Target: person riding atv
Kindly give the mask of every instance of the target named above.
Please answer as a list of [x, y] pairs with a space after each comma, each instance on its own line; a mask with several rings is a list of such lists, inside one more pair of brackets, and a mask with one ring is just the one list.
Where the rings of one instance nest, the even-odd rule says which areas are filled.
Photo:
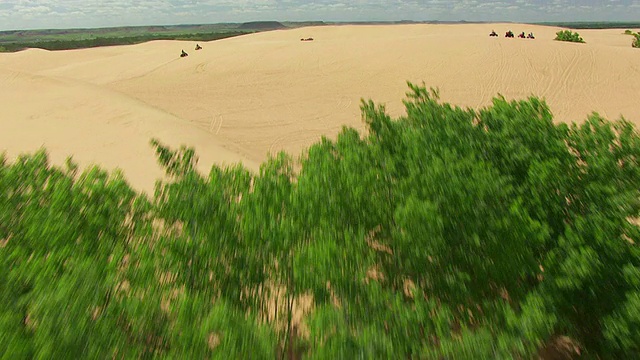
[[532, 32], [528, 34], [527, 37], [527, 38], [534, 39], [535, 39], [535, 38]]
[[180, 57], [184, 57], [188, 56], [188, 55], [183, 49], [180, 56]]
[[494, 31], [493, 30], [490, 34], [491, 37], [496, 37], [499, 35]]
[[510, 30], [506, 32], [505, 37], [509, 38], [513, 38], [514, 37], [514, 33]]
[[523, 32], [519, 34], [518, 37], [521, 38], [525, 38], [525, 32]]
[[199, 50], [203, 48], [198, 44], [196, 44], [195, 50]]

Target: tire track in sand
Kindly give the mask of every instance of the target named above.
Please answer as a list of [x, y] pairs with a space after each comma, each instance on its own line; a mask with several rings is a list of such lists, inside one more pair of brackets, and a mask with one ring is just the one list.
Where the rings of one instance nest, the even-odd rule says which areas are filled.
[[[557, 57], [561, 60], [556, 63], [560, 64], [564, 64], [563, 69], [557, 79], [558, 86], [555, 90], [555, 94], [562, 93], [570, 93], [571, 88], [569, 83], [574, 74], [577, 70], [577, 66], [579, 58], [580, 49], [573, 49], [570, 56], [567, 56], [563, 53]], [[567, 112], [569, 108], [568, 102], [563, 102], [562, 105], [558, 104], [558, 112]]]
[[497, 70], [497, 76], [493, 77], [497, 80], [492, 84], [493, 88], [492, 93], [495, 93], [495, 95], [504, 94], [505, 88], [508, 84], [507, 79], [507, 74], [505, 74], [509, 72], [509, 65], [506, 60], [506, 55], [502, 44], [500, 44], [500, 48], [499, 63]]
[[[598, 80], [596, 77], [597, 73], [595, 72], [597, 60], [596, 62], [595, 49], [591, 47], [588, 51], [588, 70], [583, 72], [590, 74], [588, 80], [590, 84], [580, 87], [581, 93], [587, 98], [594, 108], [598, 109], [602, 109], [600, 100], [595, 95], [592, 89], [596, 89], [598, 88], [597, 84]], [[606, 117], [606, 113], [603, 109], [602, 115]]]

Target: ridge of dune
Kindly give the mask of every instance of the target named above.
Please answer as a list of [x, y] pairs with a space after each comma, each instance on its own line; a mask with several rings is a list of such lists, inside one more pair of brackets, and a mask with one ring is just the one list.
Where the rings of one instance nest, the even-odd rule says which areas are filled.
[[[537, 96], [547, 101], [557, 121], [583, 121], [593, 110], [612, 120], [621, 116], [640, 125], [640, 50], [631, 48], [631, 38], [620, 29], [577, 30], [587, 43], [581, 44], [553, 41], [559, 27], [508, 23], [490, 24], [428, 24], [323, 26], [270, 31], [200, 43], [204, 49], [194, 52], [195, 41], [154, 41], [143, 44], [51, 52], [34, 49], [12, 54], [0, 54], [0, 105], [9, 110], [2, 119], [0, 141], [14, 151], [33, 148], [44, 140], [53, 154], [72, 154], [77, 158], [123, 168], [130, 179], [138, 184], [148, 183], [160, 174], [148, 140], [152, 134], [173, 145], [194, 145], [205, 164], [240, 159], [255, 169], [268, 153], [284, 150], [295, 156], [322, 136], [334, 137], [344, 125], [363, 130], [359, 106], [361, 97], [385, 104], [390, 115], [397, 116], [404, 114], [403, 99], [407, 90], [406, 80], [439, 88], [442, 100], [459, 106], [476, 108], [490, 105], [492, 98], [500, 94], [511, 100]], [[536, 34], [536, 40], [503, 38], [507, 30]], [[190, 54], [187, 58], [178, 58], [182, 48]], [[493, 29], [500, 35], [497, 39], [487, 36]], [[315, 39], [306, 43], [299, 40], [309, 36]]]
[[[35, 74], [69, 78], [100, 85], [114, 81], [133, 78], [143, 75], [174, 61], [180, 60], [175, 53], [180, 51], [180, 44], [188, 42], [161, 40], [157, 40], [140, 44], [132, 45], [110, 46], [71, 50], [53, 51], [38, 49], [31, 49], [9, 54], [0, 57], [0, 68]], [[176, 49], [172, 52], [166, 50], [171, 47]]]
[[[184, 61], [172, 62], [155, 71], [136, 78], [118, 80], [107, 85], [154, 106], [165, 109], [204, 128], [215, 128], [217, 138], [239, 145], [256, 160], [263, 160], [267, 152], [286, 150], [296, 155], [322, 135], [334, 136], [345, 125], [362, 129], [359, 106], [361, 97], [384, 103], [392, 115], [403, 115], [406, 80], [440, 88], [442, 100], [458, 105], [476, 108], [489, 105], [492, 98], [500, 94], [509, 99], [521, 99], [532, 95], [545, 98], [558, 121], [583, 121], [593, 110], [613, 119], [622, 116], [640, 124], [640, 88], [639, 51], [630, 47], [630, 38], [619, 29], [579, 31], [588, 43], [582, 44], [553, 41], [558, 27], [518, 24], [449, 24], [445, 25], [360, 25], [327, 26], [273, 31], [208, 43], [200, 52], [194, 52]], [[535, 32], [536, 39], [505, 39], [504, 32], [509, 29], [515, 32]], [[488, 33], [495, 28], [500, 38], [489, 38]], [[313, 36], [313, 42], [298, 41]]]
[[5, 111], [0, 119], [0, 142], [3, 146], [1, 152], [6, 152], [11, 159], [24, 152], [33, 152], [44, 146], [54, 164], [61, 164], [69, 155], [83, 167], [95, 164], [111, 170], [120, 168], [129, 182], [138, 189], [151, 193], [156, 180], [164, 177], [164, 173], [158, 164], [153, 149], [149, 143], [151, 138], [157, 138], [163, 142], [175, 147], [185, 144], [195, 147], [200, 159], [199, 170], [207, 173], [213, 163], [230, 165], [241, 162], [250, 169], [257, 170], [257, 164], [227, 149], [205, 132], [190, 125], [170, 114], [113, 91], [75, 81], [30, 74], [0, 69], [0, 105]]

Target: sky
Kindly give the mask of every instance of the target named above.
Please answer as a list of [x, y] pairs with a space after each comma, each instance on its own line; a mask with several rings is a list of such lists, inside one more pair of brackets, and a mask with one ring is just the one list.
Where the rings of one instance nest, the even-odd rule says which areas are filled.
[[640, 21], [640, 0], [522, 0], [500, 1], [460, 0], [138, 0], [0, 0], [0, 30], [19, 30], [28, 29], [101, 27], [137, 25], [203, 24], [225, 22], [239, 22], [263, 20], [288, 21], [392, 21], [396, 20], [485, 21], [539, 22], [544, 21]]

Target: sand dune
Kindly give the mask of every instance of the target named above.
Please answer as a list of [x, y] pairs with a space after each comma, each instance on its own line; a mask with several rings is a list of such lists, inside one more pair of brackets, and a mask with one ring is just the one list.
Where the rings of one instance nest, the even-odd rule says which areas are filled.
[[[286, 150], [296, 155], [322, 135], [334, 136], [344, 124], [362, 129], [359, 106], [362, 97], [386, 104], [391, 115], [402, 115], [407, 80], [439, 88], [443, 100], [462, 106], [478, 107], [487, 105], [498, 92], [511, 100], [534, 95], [546, 98], [558, 121], [581, 121], [593, 110], [611, 119], [622, 116], [640, 125], [640, 50], [631, 48], [631, 37], [622, 34], [623, 30], [579, 30], [587, 44], [577, 44], [552, 41], [559, 28], [517, 24], [475, 24], [471, 25], [414, 25], [314, 27], [267, 32], [204, 43], [201, 51], [194, 51], [195, 42], [158, 41], [137, 45], [55, 52], [31, 50], [13, 54], [0, 54], [0, 105], [4, 111], [0, 123], [0, 144], [12, 154], [45, 145], [57, 161], [71, 154], [84, 163], [97, 162], [110, 168], [121, 167], [135, 186], [148, 190], [160, 173], [148, 143], [150, 137], [157, 136], [172, 144], [184, 143], [197, 146], [204, 170], [213, 163], [242, 161], [254, 170], [270, 151]], [[537, 39], [507, 39], [502, 35], [509, 29], [515, 32], [534, 32]], [[182, 59], [177, 56], [183, 48], [191, 55]], [[487, 36], [492, 29], [499, 33], [499, 39]], [[300, 38], [314, 37], [313, 42], [301, 42]]]
[[254, 170], [258, 168], [258, 164], [226, 149], [215, 139], [179, 118], [113, 91], [73, 80], [48, 77], [5, 70], [0, 70], [0, 108], [4, 110], [0, 122], [0, 143], [11, 158], [22, 152], [33, 152], [43, 146], [49, 151], [52, 162], [60, 165], [70, 154], [81, 165], [98, 164], [109, 169], [121, 168], [133, 186], [144, 191], [152, 191], [155, 180], [162, 177], [163, 173], [156, 163], [154, 152], [148, 143], [152, 136], [176, 147], [184, 143], [196, 148], [200, 157], [200, 169], [206, 172], [214, 162], [230, 164], [240, 162]]

